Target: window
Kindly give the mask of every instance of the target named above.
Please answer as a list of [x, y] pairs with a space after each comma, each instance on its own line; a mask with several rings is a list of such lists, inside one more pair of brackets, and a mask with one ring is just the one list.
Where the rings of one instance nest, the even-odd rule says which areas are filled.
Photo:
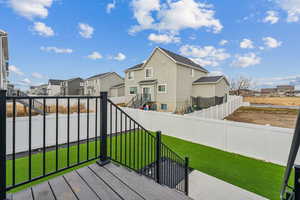
[[132, 94], [137, 94], [137, 87], [130, 87], [129, 89], [129, 93]]
[[145, 71], [145, 77], [148, 78], [152, 77], [152, 68], [146, 68]]
[[84, 82], [80, 82], [80, 86], [83, 87], [84, 86]]
[[134, 72], [130, 71], [129, 73], [128, 71], [128, 79], [130, 80], [134, 79]]
[[167, 110], [167, 104], [161, 104], [161, 110]]
[[166, 85], [165, 84], [163, 85], [158, 85], [158, 92], [161, 93], [166, 93]]
[[190, 73], [191, 77], [194, 77], [194, 69], [191, 69]]

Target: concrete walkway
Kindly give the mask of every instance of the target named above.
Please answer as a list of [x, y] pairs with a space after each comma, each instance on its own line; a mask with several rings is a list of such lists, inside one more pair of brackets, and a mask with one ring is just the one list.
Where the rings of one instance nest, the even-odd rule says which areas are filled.
[[195, 200], [265, 200], [267, 199], [258, 195], [228, 183], [216, 178], [203, 173], [196, 170], [194, 170], [189, 176], [189, 196]]

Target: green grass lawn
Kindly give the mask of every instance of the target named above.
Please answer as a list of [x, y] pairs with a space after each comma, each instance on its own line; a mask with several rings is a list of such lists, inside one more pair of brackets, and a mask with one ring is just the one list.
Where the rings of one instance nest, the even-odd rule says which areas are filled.
[[175, 149], [181, 156], [189, 156], [190, 160], [190, 166], [193, 168], [212, 176], [216, 177], [234, 185], [238, 186], [247, 190], [268, 198], [276, 200], [279, 199], [281, 185], [285, 168], [281, 166], [274, 164], [231, 153], [226, 152], [213, 148], [194, 143], [189, 142], [172, 137], [167, 136], [163, 136], [163, 142], [167, 144], [171, 149]]
[[[189, 142], [172, 137], [166, 136], [162, 136], [163, 142], [169, 146], [174, 151], [183, 157], [187, 155], [190, 159], [190, 166], [195, 169], [250, 191], [271, 199], [279, 199], [279, 193], [284, 171], [284, 167], [277, 165], [231, 153], [226, 152], [213, 148]], [[126, 164], [132, 168], [138, 169], [154, 161], [154, 153], [145, 153], [148, 149], [144, 149], [143, 144], [149, 140], [149, 138], [139, 137], [139, 146], [137, 146], [137, 139], [133, 135], [125, 137], [124, 134], [122, 138], [120, 136], [112, 138], [112, 154], [114, 158], [124, 163], [126, 157], [132, 160]], [[28, 180], [28, 157], [16, 159], [16, 183]], [[36, 177], [42, 175], [42, 153], [32, 155], [32, 177]], [[50, 151], [46, 153], [46, 169], [47, 173], [55, 171], [55, 151]], [[66, 167], [67, 159], [67, 148], [59, 148], [59, 168]], [[20, 187], [10, 191], [15, 192], [24, 189], [24, 188], [70, 171], [74, 169], [73, 168]], [[70, 147], [70, 165], [77, 163], [77, 146]], [[87, 144], [80, 144], [80, 161], [86, 160], [87, 156]], [[9, 186], [12, 182], [12, 161], [7, 161], [7, 180]], [[90, 142], [89, 149], [90, 158], [95, 157], [95, 142]], [[120, 146], [121, 138], [123, 143], [122, 150], [115, 151], [115, 145]], [[94, 161], [75, 167], [77, 168], [96, 162]], [[108, 145], [108, 153], [110, 156], [110, 145]], [[136, 144], [134, 147], [133, 142], [130, 142], [136, 139]], [[147, 158], [144, 163], [142, 157]], [[122, 153], [122, 161], [121, 158], [121, 151]], [[99, 141], [98, 148], [99, 149]]]

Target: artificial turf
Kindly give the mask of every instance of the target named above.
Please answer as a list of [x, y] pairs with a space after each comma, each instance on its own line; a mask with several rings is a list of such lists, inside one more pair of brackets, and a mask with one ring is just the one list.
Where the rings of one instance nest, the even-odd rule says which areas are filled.
[[[278, 165], [223, 151], [213, 148], [164, 135], [162, 138], [163, 142], [182, 157], [187, 156], [190, 158], [190, 167], [250, 191], [271, 199], [279, 199], [279, 194], [284, 172], [284, 167]], [[119, 136], [112, 138], [112, 146], [110, 146], [110, 139], [108, 145], [108, 156], [111, 152], [115, 160], [118, 160], [123, 163], [130, 158], [130, 162], [126, 165], [134, 169], [139, 169], [148, 164], [154, 161], [155, 157], [153, 144], [145, 148], [143, 144], [148, 141], [151, 141], [150, 137], [146, 137], [134, 138], [135, 133], [127, 136], [123, 135], [123, 139]], [[16, 184], [28, 180], [28, 157], [24, 157], [16, 159]], [[43, 171], [43, 153], [32, 154], [32, 177], [37, 177], [42, 175]], [[54, 177], [92, 163], [96, 161], [92, 161], [84, 164], [24, 185], [9, 192], [15, 192]], [[46, 174], [56, 170], [56, 150], [46, 152]], [[58, 168], [63, 168], [67, 166], [67, 148], [58, 148]], [[70, 165], [78, 163], [78, 145], [70, 146]], [[12, 160], [7, 160], [7, 184], [11, 186], [12, 180]], [[80, 144], [80, 161], [87, 160], [87, 143]], [[94, 141], [89, 143], [89, 157], [92, 158], [99, 155], [99, 150], [96, 155], [96, 143]], [[97, 149], [100, 149], [99, 140], [97, 143]], [[134, 139], [136, 145], [132, 144]], [[122, 151], [120, 145], [122, 140]], [[140, 143], [137, 145], [137, 140]]]

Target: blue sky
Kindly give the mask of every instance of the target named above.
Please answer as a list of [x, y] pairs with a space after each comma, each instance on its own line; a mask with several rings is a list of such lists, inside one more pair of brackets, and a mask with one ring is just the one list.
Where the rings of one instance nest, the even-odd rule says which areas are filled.
[[91, 0], [86, 1], [58, 0], [0, 0], [0, 28], [9, 33], [10, 65], [10, 80], [21, 88], [46, 82], [48, 78], [65, 79], [79, 76], [84, 78], [99, 73], [110, 71], [115, 71], [123, 75], [124, 69], [144, 61], [156, 46], [160, 46], [189, 57], [203, 66], [214, 74], [223, 73], [229, 77], [247, 76], [251, 78], [257, 87], [268, 87], [278, 84], [287, 84], [291, 82], [300, 86], [299, 42], [300, 28], [300, 0], [249, 0], [237, 1], [199, 0]]

